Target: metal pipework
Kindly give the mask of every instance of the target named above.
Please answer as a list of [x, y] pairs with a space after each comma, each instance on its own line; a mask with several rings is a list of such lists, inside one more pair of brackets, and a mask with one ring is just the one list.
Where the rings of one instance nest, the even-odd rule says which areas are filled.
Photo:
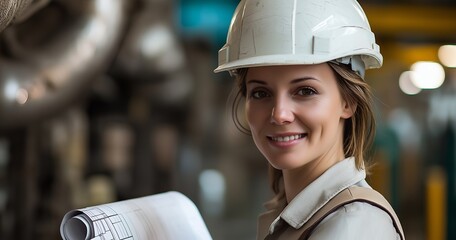
[[172, 1], [164, 0], [141, 0], [141, 8], [137, 10], [131, 19], [131, 24], [117, 56], [113, 64], [112, 74], [122, 79], [127, 79], [129, 83], [137, 87], [137, 93], [147, 97], [150, 102], [154, 105], [164, 107], [172, 107], [181, 106], [187, 102], [193, 87], [193, 80], [188, 69], [184, 49], [173, 26], [172, 11]]
[[0, 0], [0, 32], [4, 30], [8, 25], [15, 23], [20, 22], [26, 19], [41, 8], [47, 4], [51, 0]]
[[[92, 79], [104, 72], [114, 57], [127, 20], [128, 7], [132, 0], [59, 0], [51, 4], [58, 4], [58, 11], [66, 11], [59, 16], [68, 16], [61, 21], [46, 21], [54, 23], [58, 22], [59, 26], [47, 31], [52, 36], [38, 37], [46, 29], [46, 25], [40, 20], [52, 16], [52, 14], [42, 14], [36, 19], [31, 18], [22, 24], [28, 25], [27, 31], [22, 31], [22, 36], [18, 25], [6, 29], [2, 34], [6, 43], [9, 55], [8, 57], [0, 57], [0, 130], [24, 125], [34, 121], [40, 120], [63, 109], [89, 89]], [[50, 7], [48, 5], [42, 12]]]

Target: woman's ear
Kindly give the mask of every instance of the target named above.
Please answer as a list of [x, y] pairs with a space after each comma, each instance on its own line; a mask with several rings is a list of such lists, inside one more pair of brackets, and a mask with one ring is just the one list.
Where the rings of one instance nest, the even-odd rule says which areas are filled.
[[347, 101], [344, 100], [343, 102], [343, 106], [341, 118], [346, 119], [347, 119], [353, 116], [356, 111], [357, 107], [357, 104], [355, 103], [351, 103]]

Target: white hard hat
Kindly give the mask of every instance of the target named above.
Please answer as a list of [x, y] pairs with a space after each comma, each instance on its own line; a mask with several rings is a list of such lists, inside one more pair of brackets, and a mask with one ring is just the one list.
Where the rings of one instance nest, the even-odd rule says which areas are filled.
[[314, 64], [333, 61], [351, 65], [353, 69], [363, 76], [365, 69], [378, 68], [382, 65], [383, 58], [376, 43], [374, 34], [371, 30], [366, 16], [358, 2], [353, 0], [242, 0], [235, 11], [229, 30], [226, 44], [219, 50], [219, 66], [213, 72], [229, 71], [241, 68], [260, 66], [279, 65]]

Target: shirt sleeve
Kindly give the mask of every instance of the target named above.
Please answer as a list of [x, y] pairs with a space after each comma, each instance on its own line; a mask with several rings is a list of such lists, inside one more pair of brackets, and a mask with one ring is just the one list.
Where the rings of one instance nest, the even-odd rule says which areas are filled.
[[348, 240], [400, 240], [400, 236], [397, 232], [388, 213], [379, 208], [364, 202], [355, 202], [346, 205], [326, 217], [315, 229], [309, 239], [310, 240], [325, 240], [329, 239]]

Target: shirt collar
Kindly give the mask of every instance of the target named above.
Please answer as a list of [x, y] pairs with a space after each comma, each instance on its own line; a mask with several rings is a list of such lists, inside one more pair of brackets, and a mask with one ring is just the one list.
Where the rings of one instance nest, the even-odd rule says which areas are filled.
[[296, 229], [300, 228], [305, 223], [321, 208], [331, 199], [347, 187], [351, 186], [364, 179], [366, 176], [365, 170], [357, 170], [354, 158], [351, 157], [339, 162], [330, 168], [304, 189], [289, 203], [278, 217], [272, 223], [269, 230], [272, 233], [281, 223], [280, 218], [291, 226]]

